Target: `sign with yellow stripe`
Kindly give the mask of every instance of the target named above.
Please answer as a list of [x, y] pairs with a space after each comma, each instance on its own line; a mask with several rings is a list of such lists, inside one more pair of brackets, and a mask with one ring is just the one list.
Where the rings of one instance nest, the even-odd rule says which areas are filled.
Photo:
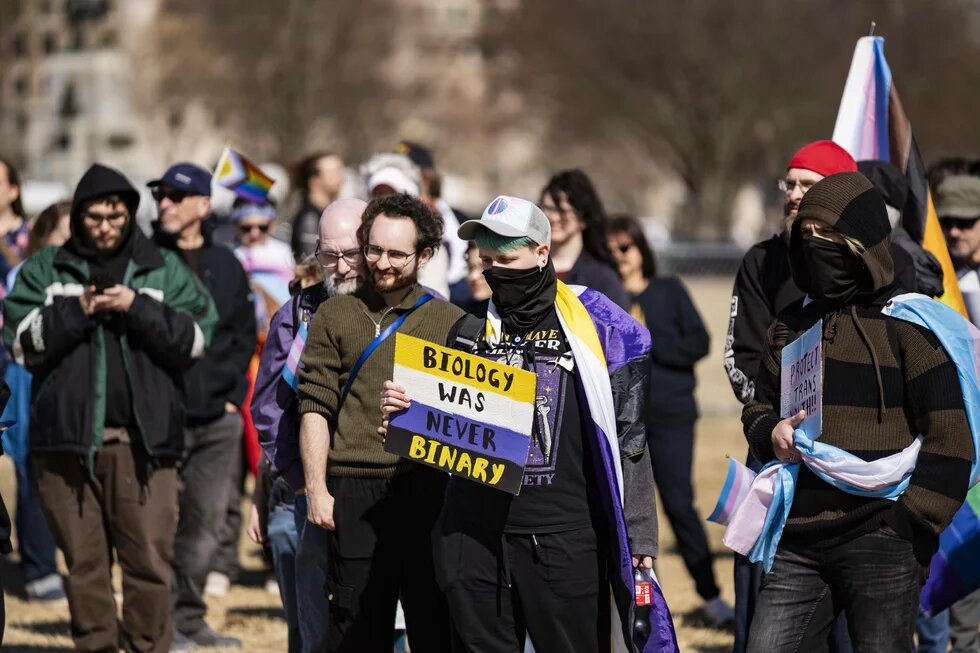
[[397, 333], [393, 380], [407, 389], [412, 401], [410, 408], [391, 416], [384, 449], [402, 457], [517, 495], [520, 489], [529, 449], [533, 421], [536, 377], [534, 373]]

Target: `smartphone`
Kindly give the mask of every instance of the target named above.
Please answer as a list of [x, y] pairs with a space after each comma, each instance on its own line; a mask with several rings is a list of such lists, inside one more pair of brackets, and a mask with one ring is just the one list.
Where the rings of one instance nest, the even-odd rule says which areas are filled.
[[95, 290], [96, 294], [103, 294], [106, 289], [115, 285], [115, 283], [109, 276], [103, 275], [96, 275], [90, 279], [90, 283], [95, 286]]

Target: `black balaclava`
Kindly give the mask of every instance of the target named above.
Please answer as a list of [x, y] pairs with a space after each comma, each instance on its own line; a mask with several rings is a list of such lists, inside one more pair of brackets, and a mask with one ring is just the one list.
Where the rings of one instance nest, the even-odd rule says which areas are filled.
[[492, 267], [484, 271], [484, 276], [492, 292], [492, 301], [499, 314], [504, 327], [512, 335], [523, 334], [533, 328], [548, 311], [554, 308], [557, 289], [557, 276], [550, 258], [545, 266], [526, 269], [513, 269]]

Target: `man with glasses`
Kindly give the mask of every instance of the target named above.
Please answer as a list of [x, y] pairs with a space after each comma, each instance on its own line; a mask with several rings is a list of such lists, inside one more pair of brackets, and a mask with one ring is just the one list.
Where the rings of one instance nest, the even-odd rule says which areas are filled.
[[[843, 148], [828, 139], [807, 144], [795, 153], [787, 165], [778, 187], [782, 193], [784, 210], [778, 233], [756, 244], [745, 254], [737, 274], [731, 299], [730, 318], [724, 354], [724, 366], [736, 398], [746, 404], [754, 398], [756, 377], [765, 353], [768, 330], [776, 315], [803, 299], [803, 294], [791, 279], [789, 256], [789, 226], [795, 218], [802, 197], [818, 181], [834, 173], [857, 170], [857, 163]], [[750, 563], [745, 557], [735, 554], [735, 638], [734, 653], [744, 653], [755, 601], [761, 582], [761, 565]], [[832, 651], [849, 650], [845, 629], [839, 621], [832, 637]], [[748, 464], [756, 471], [762, 466], [749, 455]], [[844, 644], [834, 643], [841, 633]]]
[[232, 251], [211, 241], [213, 227], [205, 221], [210, 212], [211, 173], [191, 163], [179, 163], [170, 167], [159, 180], [148, 182], [158, 206], [158, 219], [153, 225], [156, 245], [174, 251], [212, 294], [219, 319], [209, 351], [184, 375], [186, 421], [184, 429], [185, 451], [181, 471], [180, 515], [175, 540], [173, 589], [175, 634], [174, 650], [191, 650], [195, 645], [236, 649], [242, 645], [238, 639], [219, 635], [205, 623], [206, 606], [203, 595], [206, 579], [219, 544], [227, 505], [232, 493], [232, 476], [242, 455], [242, 409], [248, 388], [246, 371], [255, 346], [256, 330], [251, 290], [245, 273]]
[[[279, 309], [272, 319], [267, 340], [261, 356], [251, 407], [251, 414], [266, 458], [271, 462], [276, 484], [284, 494], [295, 494], [294, 507], [296, 544], [295, 557], [295, 597], [284, 598], [284, 606], [290, 627], [290, 636], [299, 638], [298, 646], [290, 641], [290, 650], [306, 653], [325, 653], [328, 618], [328, 604], [325, 586], [327, 569], [327, 531], [318, 525], [307, 522], [306, 485], [299, 448], [299, 406], [296, 396], [296, 357], [303, 352], [310, 323], [319, 306], [329, 297], [351, 294], [362, 285], [364, 273], [363, 257], [356, 235], [367, 203], [357, 199], [343, 199], [331, 203], [320, 217], [318, 237], [314, 247], [316, 257], [324, 272], [324, 283], [306, 288]], [[279, 570], [281, 592], [288, 592], [282, 581], [283, 570]], [[295, 609], [290, 608], [289, 599], [294, 599]]]
[[[178, 495], [177, 464], [184, 450], [184, 413], [181, 376], [203, 355], [218, 317], [210, 295], [174, 253], [156, 248], [133, 223], [140, 194], [119, 172], [97, 164], [87, 171], [76, 188], [70, 215], [71, 237], [62, 248], [45, 247], [21, 268], [15, 288], [4, 300], [4, 341], [19, 363], [33, 373], [31, 451], [37, 464], [39, 495], [47, 518], [68, 566], [67, 590], [75, 651], [169, 651], [172, 637], [170, 580]], [[121, 633], [112, 588], [111, 567], [113, 550], [122, 570], [123, 603]]]
[[450, 629], [445, 599], [436, 586], [433, 567], [431, 531], [442, 504], [447, 475], [412, 463], [384, 451], [382, 438], [377, 430], [382, 420], [380, 399], [383, 383], [392, 373], [396, 331], [441, 344], [463, 311], [434, 297], [418, 283], [419, 269], [428, 264], [443, 235], [442, 220], [421, 201], [406, 194], [391, 194], [371, 200], [364, 212], [358, 240], [364, 249], [367, 277], [364, 286], [353, 294], [332, 297], [321, 305], [311, 325], [301, 361], [299, 391], [301, 420], [300, 437], [309, 521], [330, 531], [327, 584], [330, 603], [329, 652], [388, 653], [393, 649], [396, 603], [400, 595], [404, 609], [410, 649], [432, 653], [450, 650]]

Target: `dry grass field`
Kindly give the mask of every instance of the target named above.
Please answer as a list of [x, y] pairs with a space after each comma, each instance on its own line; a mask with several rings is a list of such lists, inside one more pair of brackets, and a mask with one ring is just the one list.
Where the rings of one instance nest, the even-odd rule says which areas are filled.
[[[698, 397], [704, 416], [698, 424], [694, 474], [697, 503], [702, 517], [709, 513], [723, 481], [726, 454], [743, 455], [745, 448], [738, 419], [739, 407], [733, 398], [721, 366], [721, 352], [726, 331], [731, 279], [693, 278], [685, 280], [712, 336], [712, 353], [700, 364]], [[265, 593], [258, 548], [243, 537], [241, 547], [241, 557], [244, 569], [241, 585], [235, 585], [227, 598], [209, 600], [209, 621], [217, 630], [242, 638], [247, 652], [286, 651], [286, 632], [278, 597]], [[0, 562], [0, 578], [6, 598], [7, 619], [3, 650], [12, 653], [53, 653], [71, 650], [68, 608], [42, 608], [23, 600], [23, 585], [14, 556]], [[657, 571], [673, 614], [682, 652], [723, 653], [731, 650], [732, 636], [729, 632], [708, 627], [699, 612], [700, 601], [675, 549], [673, 534], [661, 516], [661, 556], [657, 565]], [[731, 555], [720, 545], [721, 527], [708, 523], [707, 529], [717, 557], [715, 566], [724, 599], [733, 600]], [[0, 490], [9, 508], [14, 509], [13, 469], [8, 458], [0, 460]]]

